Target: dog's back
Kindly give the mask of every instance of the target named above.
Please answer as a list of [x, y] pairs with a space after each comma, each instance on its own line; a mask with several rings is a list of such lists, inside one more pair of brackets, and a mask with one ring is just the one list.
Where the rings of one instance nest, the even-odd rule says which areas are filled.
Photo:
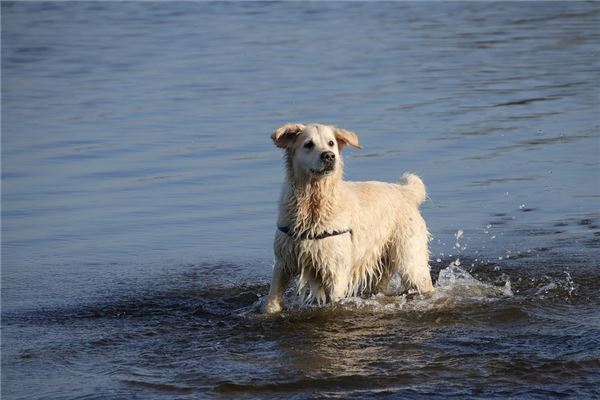
[[[351, 214], [351, 221], [347, 224], [353, 227], [353, 241], [352, 268], [355, 281], [362, 280], [353, 284], [351, 290], [354, 294], [376, 286], [372, 281], [385, 280], [395, 273], [404, 271], [408, 272], [407, 279], [417, 271], [425, 269], [428, 277], [428, 234], [425, 222], [419, 212], [419, 206], [424, 200], [426, 196], [425, 186], [420, 178], [412, 174], [404, 174], [398, 184], [374, 181], [364, 182], [342, 182], [345, 189], [345, 201], [340, 210], [340, 214]], [[424, 282], [415, 286], [419, 291], [429, 291], [431, 283], [426, 278]], [[417, 281], [421, 282], [423, 274], [419, 274]], [[415, 287], [411, 282], [407, 282], [409, 287]], [[385, 282], [378, 286], [386, 286]], [[350, 210], [343, 211], [346, 207]]]

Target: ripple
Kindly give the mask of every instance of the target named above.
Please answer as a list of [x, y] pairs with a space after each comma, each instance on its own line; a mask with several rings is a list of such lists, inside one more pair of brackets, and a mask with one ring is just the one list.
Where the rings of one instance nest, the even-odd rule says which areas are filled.
[[512, 106], [517, 105], [526, 105], [531, 103], [545, 101], [554, 100], [557, 98], [551, 97], [538, 97], [536, 98], [532, 98], [517, 100], [510, 101], [497, 104], [493, 105], [492, 107]]
[[158, 391], [162, 392], [171, 393], [192, 393], [194, 388], [188, 387], [184, 387], [176, 385], [170, 384], [149, 382], [145, 381], [135, 380], [129, 380], [125, 379], [120, 381], [127, 385], [140, 387], [147, 388]]

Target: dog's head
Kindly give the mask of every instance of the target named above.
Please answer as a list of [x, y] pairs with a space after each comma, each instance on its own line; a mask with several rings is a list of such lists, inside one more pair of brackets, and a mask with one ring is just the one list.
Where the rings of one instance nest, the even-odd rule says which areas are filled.
[[277, 129], [271, 136], [276, 146], [286, 149], [287, 153], [288, 164], [294, 174], [309, 178], [316, 179], [333, 175], [337, 172], [341, 173], [342, 163], [340, 152], [345, 147], [349, 145], [360, 149], [357, 135], [353, 132], [326, 125], [316, 124], [305, 125], [299, 124], [286, 124]]

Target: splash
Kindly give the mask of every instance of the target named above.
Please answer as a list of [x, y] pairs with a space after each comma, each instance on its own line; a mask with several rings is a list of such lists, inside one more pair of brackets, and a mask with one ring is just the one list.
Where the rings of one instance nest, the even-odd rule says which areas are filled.
[[498, 286], [480, 281], [460, 266], [460, 261], [456, 259], [446, 268], [442, 269], [434, 286], [434, 292], [426, 295], [421, 295], [412, 291], [407, 292], [398, 278], [393, 279], [390, 285], [390, 289], [386, 295], [378, 294], [366, 299], [355, 297], [342, 300], [340, 304], [347, 307], [373, 309], [377, 311], [417, 311], [421, 312], [449, 310], [470, 306], [476, 304], [486, 303], [514, 296], [510, 279], [507, 275], [503, 275], [504, 284]]
[[525, 291], [525, 293], [537, 298], [542, 299], [563, 298], [567, 301], [573, 298], [578, 287], [573, 280], [569, 271], [563, 271], [564, 277], [558, 276], [553, 276], [545, 275], [538, 279], [532, 279], [531, 288]]
[[458, 258], [446, 268], [440, 271], [438, 279], [435, 286], [437, 290], [443, 292], [454, 293], [458, 296], [465, 296], [469, 298], [475, 298], [479, 297], [483, 299], [494, 298], [501, 296], [509, 297], [513, 296], [510, 279], [506, 274], [503, 277], [505, 281], [503, 286], [497, 286], [482, 282], [475, 278], [465, 270], [460, 267], [460, 261]]

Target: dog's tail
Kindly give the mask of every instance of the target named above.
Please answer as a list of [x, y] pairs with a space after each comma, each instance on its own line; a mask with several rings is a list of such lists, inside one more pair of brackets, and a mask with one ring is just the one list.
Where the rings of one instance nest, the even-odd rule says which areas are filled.
[[399, 180], [399, 184], [400, 184], [409, 188], [411, 193], [415, 199], [418, 206], [425, 200], [427, 195], [425, 186], [422, 180], [417, 176], [411, 173], [404, 173]]

